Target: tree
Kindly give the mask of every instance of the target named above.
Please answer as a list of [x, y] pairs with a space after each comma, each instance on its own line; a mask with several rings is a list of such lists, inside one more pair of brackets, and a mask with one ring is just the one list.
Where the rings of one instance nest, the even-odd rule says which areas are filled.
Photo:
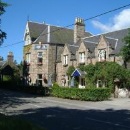
[[128, 35], [123, 38], [124, 45], [121, 50], [121, 54], [123, 58], [124, 62], [124, 65], [126, 69], [127, 67], [127, 62], [129, 62], [130, 60], [130, 28], [128, 34]]
[[129, 71], [115, 62], [97, 62], [95, 65], [91, 64], [84, 66], [84, 70], [86, 73], [86, 82], [88, 86], [88, 84], [94, 86], [95, 86], [97, 81], [97, 80], [101, 80], [104, 84], [105, 82], [105, 86], [108, 87], [114, 88], [114, 81], [115, 79], [119, 79], [121, 84], [120, 83], [120, 87], [129, 87], [130, 83], [130, 71]]
[[[7, 5], [7, 3], [5, 3], [0, 0], [0, 16], [5, 12], [5, 8]], [[6, 37], [6, 33], [1, 30], [1, 26], [0, 29], [0, 45], [1, 45]], [[0, 19], [0, 25], [1, 23], [1, 17]]]

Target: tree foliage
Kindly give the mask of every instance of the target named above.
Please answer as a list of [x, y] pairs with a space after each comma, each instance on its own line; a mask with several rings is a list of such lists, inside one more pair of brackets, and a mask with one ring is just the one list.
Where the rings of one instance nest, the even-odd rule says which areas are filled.
[[127, 68], [127, 62], [130, 61], [130, 28], [129, 30], [128, 35], [123, 38], [124, 45], [121, 50], [121, 54], [124, 60], [125, 67]]
[[130, 71], [129, 71], [115, 62], [97, 62], [95, 65], [91, 64], [90, 64], [86, 66], [84, 66], [84, 70], [86, 73], [86, 84], [93, 85], [95, 86], [98, 79], [99, 80], [100, 80], [107, 83], [106, 86], [107, 87], [112, 87], [113, 89], [114, 85], [114, 81], [116, 78], [119, 79], [120, 83], [121, 83], [121, 87], [129, 87], [130, 83]]
[[73, 72], [74, 72], [75, 68], [74, 66], [69, 66], [67, 70], [67, 75], [70, 77]]
[[[7, 5], [7, 3], [5, 3], [0, 0], [0, 16], [5, 12], [5, 8]], [[6, 33], [5, 32], [1, 30], [1, 26], [0, 28], [0, 45], [1, 45], [6, 37]], [[0, 19], [0, 25], [1, 23], [1, 17]]]

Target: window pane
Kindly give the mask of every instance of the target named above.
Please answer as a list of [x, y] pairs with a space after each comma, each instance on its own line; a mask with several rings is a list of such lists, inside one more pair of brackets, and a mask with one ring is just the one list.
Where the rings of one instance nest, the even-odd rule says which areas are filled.
[[38, 79], [42, 79], [42, 74], [38, 74]]
[[42, 57], [42, 52], [38, 52], [38, 57]]

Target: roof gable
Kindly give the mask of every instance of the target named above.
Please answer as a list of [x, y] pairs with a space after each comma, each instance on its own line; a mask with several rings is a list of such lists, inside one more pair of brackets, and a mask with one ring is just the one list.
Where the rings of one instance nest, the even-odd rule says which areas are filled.
[[87, 73], [83, 71], [78, 68], [77, 67], [71, 75], [71, 76], [75, 77], [83, 76]]

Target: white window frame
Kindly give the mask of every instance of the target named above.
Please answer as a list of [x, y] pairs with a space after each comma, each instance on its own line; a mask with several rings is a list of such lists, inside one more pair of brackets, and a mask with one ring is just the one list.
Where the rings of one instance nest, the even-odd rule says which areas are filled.
[[106, 50], [105, 49], [101, 49], [99, 50], [98, 51], [98, 61], [102, 61], [106, 60]]
[[85, 52], [79, 52], [79, 63], [85, 63]]
[[63, 58], [63, 63], [64, 65], [68, 65], [68, 55], [64, 55]]

